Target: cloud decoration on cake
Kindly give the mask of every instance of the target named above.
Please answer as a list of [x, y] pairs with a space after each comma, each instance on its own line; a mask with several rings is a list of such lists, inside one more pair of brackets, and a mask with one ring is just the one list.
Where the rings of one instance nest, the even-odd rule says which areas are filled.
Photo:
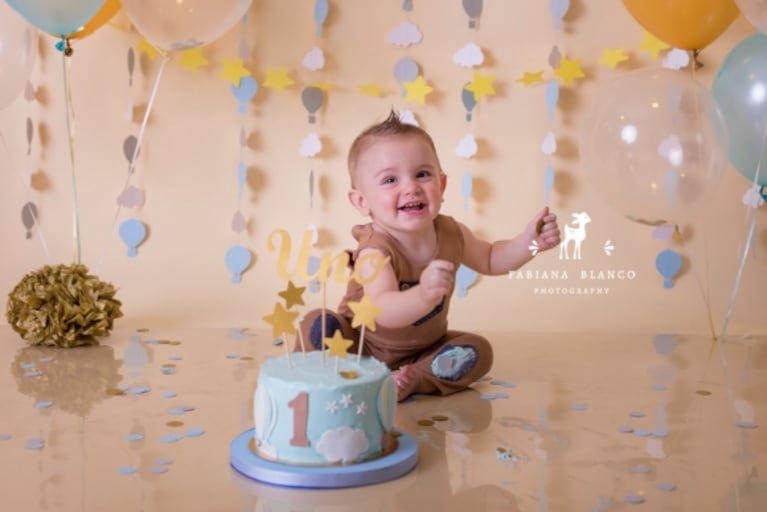
[[345, 463], [354, 461], [369, 448], [369, 443], [364, 431], [359, 429], [354, 429], [347, 426], [343, 426], [337, 429], [324, 432], [319, 441], [316, 448], [329, 462], [340, 462]]

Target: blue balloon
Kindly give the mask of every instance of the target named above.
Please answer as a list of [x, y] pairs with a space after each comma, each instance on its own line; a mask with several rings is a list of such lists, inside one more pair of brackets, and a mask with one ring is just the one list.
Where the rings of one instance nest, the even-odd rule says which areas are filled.
[[767, 145], [764, 140], [767, 136], [767, 36], [761, 33], [756, 33], [739, 43], [723, 60], [715, 76], [712, 87], [712, 94], [719, 104], [729, 135], [729, 160], [739, 173], [749, 180], [763, 186], [767, 185]]
[[51, 0], [7, 0], [8, 4], [34, 26], [52, 35], [64, 37], [71, 36], [80, 30], [99, 10], [106, 0], [69, 0], [65, 1]]

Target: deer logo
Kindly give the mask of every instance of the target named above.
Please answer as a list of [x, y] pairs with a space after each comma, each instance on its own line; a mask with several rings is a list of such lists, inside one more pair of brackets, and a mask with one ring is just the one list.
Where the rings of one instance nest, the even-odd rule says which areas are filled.
[[564, 239], [560, 245], [559, 259], [570, 259], [568, 251], [569, 242], [572, 241], [573, 245], [572, 259], [581, 259], [581, 244], [586, 237], [586, 232], [585, 225], [591, 222], [590, 216], [585, 212], [574, 212], [572, 215], [574, 219], [572, 222], [575, 226], [567, 225], [564, 226]]

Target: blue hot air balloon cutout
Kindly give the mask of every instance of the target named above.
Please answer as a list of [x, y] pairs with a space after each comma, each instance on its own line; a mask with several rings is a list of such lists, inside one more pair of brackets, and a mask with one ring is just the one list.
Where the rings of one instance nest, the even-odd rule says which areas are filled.
[[546, 165], [544, 172], [544, 204], [549, 205], [550, 201], [551, 194], [553, 190], [554, 184], [554, 179], [555, 175], [553, 167], [550, 165]]
[[227, 268], [232, 273], [231, 282], [236, 284], [241, 282], [241, 274], [247, 269], [251, 262], [252, 258], [250, 251], [246, 248], [239, 245], [231, 246], [226, 254], [226, 258], [225, 259]]
[[[321, 258], [317, 256], [310, 256], [307, 261], [307, 275], [313, 275], [318, 272], [320, 268]], [[318, 278], [313, 278], [308, 284], [308, 290], [312, 293], [317, 293], [321, 291], [321, 286], [320, 282]]]
[[462, 4], [465, 12], [469, 18], [468, 28], [476, 28], [476, 22], [480, 15], [482, 10], [483, 4], [483, 0], [463, 0]]
[[656, 268], [660, 274], [664, 277], [664, 288], [669, 288], [673, 287], [673, 279], [681, 269], [682, 265], [682, 258], [680, 254], [671, 249], [666, 249], [658, 254], [656, 258]]
[[468, 171], [463, 174], [461, 185], [461, 189], [462, 195], [464, 202], [464, 211], [468, 211], [469, 205], [469, 200], [471, 196], [473, 188], [473, 175]]
[[324, 95], [323, 90], [318, 87], [312, 86], [308, 86], [303, 89], [301, 97], [302, 97], [302, 102], [308, 113], [308, 122], [312, 124], [316, 122], [316, 113], [321, 107], [324, 101]]
[[316, 28], [316, 36], [320, 38], [322, 31], [322, 27], [327, 17], [329, 8], [327, 0], [316, 0], [314, 8], [314, 16], [317, 27]]
[[456, 284], [457, 296], [461, 298], [465, 298], [468, 292], [468, 288], [472, 286], [477, 281], [477, 272], [464, 265], [460, 265], [456, 275]]
[[247, 167], [243, 161], [239, 161], [237, 171], [238, 195], [238, 199], [241, 199], [244, 188], [247, 178]]
[[554, 120], [555, 109], [558, 103], [559, 99], [559, 84], [555, 81], [550, 81], [546, 86], [545, 94], [545, 98], [548, 114], [548, 118], [550, 122]]
[[403, 0], [402, 9], [407, 12], [411, 12], [413, 9], [413, 1], [411, 0]]
[[137, 256], [137, 247], [146, 239], [146, 228], [143, 222], [136, 219], [129, 219], [122, 222], [119, 227], [119, 234], [124, 243], [128, 246], [127, 256], [132, 257]]
[[[403, 57], [396, 62], [394, 68], [394, 74], [395, 78], [400, 85], [406, 82], [412, 82], [418, 77], [420, 68], [417, 62], [411, 58], [407, 57]], [[407, 93], [403, 85], [402, 94], [404, 97]]]
[[561, 30], [563, 23], [563, 19], [569, 10], [570, 4], [570, 0], [549, 0], [551, 14], [555, 21], [555, 27], [557, 30]]
[[[472, 112], [475, 107], [477, 102], [474, 92], [470, 90], [466, 90], [465, 86], [462, 89], [461, 96], [463, 104], [466, 110], [466, 121], [469, 122], [472, 120]], [[469, 85], [468, 82], [466, 85]]]
[[255, 78], [251, 76], [241, 77], [239, 86], [231, 85], [232, 92], [239, 104], [238, 111], [243, 114], [247, 112], [247, 105], [256, 95], [258, 88], [258, 84]]

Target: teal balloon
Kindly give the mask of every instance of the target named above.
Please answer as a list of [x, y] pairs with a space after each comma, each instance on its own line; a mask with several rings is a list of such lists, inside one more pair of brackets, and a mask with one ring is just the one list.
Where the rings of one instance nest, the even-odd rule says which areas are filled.
[[765, 141], [767, 134], [767, 36], [757, 32], [741, 42], [725, 57], [716, 73], [712, 86], [712, 94], [720, 106], [729, 135], [729, 159], [734, 168], [750, 182], [755, 182], [762, 186], [767, 185], [767, 145]]
[[65, 37], [75, 34], [95, 15], [106, 1], [104, 0], [7, 0], [8, 4], [34, 26], [51, 35]]

